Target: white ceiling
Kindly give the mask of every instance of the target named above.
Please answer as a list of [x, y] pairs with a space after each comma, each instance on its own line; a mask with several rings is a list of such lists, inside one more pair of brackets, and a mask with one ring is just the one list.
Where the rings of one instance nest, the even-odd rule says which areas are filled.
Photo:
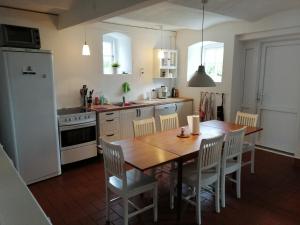
[[[201, 29], [202, 13], [199, 9], [191, 8], [171, 3], [172, 2], [163, 2], [148, 7], [124, 14], [119, 17], [114, 17], [105, 21], [109, 22], [123, 24], [128, 24], [136, 26], [156, 27], [157, 29], [161, 24], [165, 30], [174, 30], [186, 28], [195, 29]], [[237, 20], [234, 18], [217, 14], [209, 12], [205, 12], [205, 28], [212, 26], [219, 23]]]
[[[166, 1], [118, 16], [106, 20], [107, 22], [114, 23], [137, 26], [157, 28], [161, 25], [166, 29], [175, 30], [184, 28], [199, 29], [201, 24], [201, 0], [166, 0]], [[205, 28], [225, 22], [239, 20], [256, 21], [264, 17], [283, 11], [291, 9], [300, 8], [300, 0], [208, 0], [206, 7]], [[43, 12], [58, 14], [68, 11], [72, 6], [75, 1], [85, 1], [83, 0], [0, 0], [0, 6], [6, 6], [15, 8], [19, 8]], [[99, 4], [105, 4], [106, 0], [94, 0], [99, 2]]]
[[29, 10], [31, 10], [41, 12], [58, 14], [68, 10], [70, 9], [72, 4], [73, 0], [0, 0], [0, 6], [4, 6]]
[[[146, 26], [156, 26], [163, 25], [165, 29], [169, 29], [173, 30], [185, 28], [196, 29], [200, 29], [201, 25], [201, 0], [167, 0], [167, 1], [128, 13], [122, 15], [118, 17], [112, 18], [106, 21], [137, 26], [145, 25]], [[300, 8], [300, 0], [208, 0], [208, 2], [205, 6], [206, 11], [205, 18], [205, 28], [218, 24], [230, 21], [239, 20], [256, 21], [265, 17], [279, 12], [297, 8]]]
[[[300, 8], [300, 0], [208, 0], [208, 3], [206, 4], [206, 8], [208, 11], [236, 18], [243, 19], [249, 21], [255, 21], [267, 16], [274, 14], [278, 12], [296, 8]], [[201, 0], [167, 0], [170, 2], [184, 6], [192, 8], [201, 8], [201, 3], [200, 5]]]

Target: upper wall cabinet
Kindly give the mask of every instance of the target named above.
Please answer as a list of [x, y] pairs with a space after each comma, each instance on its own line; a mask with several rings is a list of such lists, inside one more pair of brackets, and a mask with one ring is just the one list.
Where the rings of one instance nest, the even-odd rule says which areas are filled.
[[177, 57], [178, 53], [177, 50], [171, 49], [154, 49], [154, 61], [153, 59], [154, 65], [154, 77], [157, 78], [176, 78], [177, 76]]
[[102, 39], [103, 53], [103, 74], [107, 75], [116, 74], [131, 74], [132, 72], [132, 53], [131, 38], [124, 34], [117, 32], [111, 32], [113, 33], [108, 33], [103, 35]]

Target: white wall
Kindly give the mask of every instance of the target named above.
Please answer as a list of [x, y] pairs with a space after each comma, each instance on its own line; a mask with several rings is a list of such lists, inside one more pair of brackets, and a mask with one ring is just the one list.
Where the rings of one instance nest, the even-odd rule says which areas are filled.
[[[84, 26], [80, 25], [62, 30], [57, 30], [55, 25], [57, 21], [57, 17], [48, 15], [0, 8], [0, 23], [4, 23], [36, 27], [40, 29], [41, 40], [43, 49], [53, 50], [54, 59], [55, 85], [58, 108], [65, 107], [72, 107], [80, 105], [80, 97], [79, 90], [83, 84], [87, 84], [89, 88], [94, 89], [96, 93], [102, 93], [111, 101], [121, 101], [122, 97], [121, 88], [121, 84], [126, 81], [130, 83], [132, 91], [125, 95], [128, 100], [135, 100], [139, 98], [143, 98], [143, 94], [155, 87], [159, 87], [161, 84], [170, 85], [170, 81], [165, 81], [161, 80], [155, 81], [152, 78], [153, 62], [153, 47], [160, 47], [160, 31], [105, 24], [94, 24], [86, 26], [87, 40], [91, 50], [91, 56], [82, 56], [81, 51], [84, 40]], [[122, 75], [108, 76], [102, 74], [102, 44], [101, 39], [103, 34], [109, 32], [115, 31], [123, 33], [132, 38], [133, 75]], [[166, 32], [166, 36], [175, 36], [175, 32]], [[140, 68], [144, 68], [144, 75], [140, 77]]]
[[200, 31], [190, 30], [182, 30], [177, 32], [176, 45], [179, 51], [179, 77], [177, 81], [177, 86], [180, 90], [180, 94], [186, 96], [194, 98], [195, 110], [198, 110], [200, 94], [200, 91], [219, 92], [223, 92], [226, 94], [225, 99], [225, 120], [233, 120], [236, 110], [238, 110], [241, 96], [239, 97], [241, 81], [241, 77], [238, 60], [239, 58], [239, 39], [247, 40], [251, 39], [262, 38], [278, 35], [284, 35], [294, 33], [300, 33], [300, 10], [291, 10], [267, 17], [253, 23], [247, 22], [231, 22], [222, 24], [206, 29], [204, 35], [204, 40], [209, 41], [224, 42], [224, 54], [223, 77], [223, 82], [218, 84], [217, 87], [211, 88], [193, 88], [187, 87], [187, 83], [186, 79], [187, 73], [187, 56], [188, 46], [200, 41], [201, 41], [201, 36]]
[[[200, 91], [225, 92], [226, 94], [225, 107], [225, 119], [233, 121], [236, 111], [240, 109], [242, 88], [242, 79], [240, 50], [243, 46], [243, 42], [240, 40], [251, 40], [296, 34], [300, 34], [300, 10], [291, 10], [270, 16], [256, 22], [251, 23], [247, 22], [231, 22], [215, 26], [205, 30], [204, 37], [205, 41], [216, 41], [225, 43], [224, 48], [223, 82], [216, 87], [212, 88], [188, 88], [186, 79], [187, 73], [187, 54], [188, 46], [194, 43], [199, 42], [201, 38], [200, 31], [183, 30], [178, 32], [176, 42], [179, 53], [180, 68], [179, 69], [179, 78], [177, 82], [177, 85], [182, 95], [194, 98], [195, 108], [197, 111], [199, 104]], [[300, 158], [300, 150], [299, 148], [295, 155], [296, 158]]]

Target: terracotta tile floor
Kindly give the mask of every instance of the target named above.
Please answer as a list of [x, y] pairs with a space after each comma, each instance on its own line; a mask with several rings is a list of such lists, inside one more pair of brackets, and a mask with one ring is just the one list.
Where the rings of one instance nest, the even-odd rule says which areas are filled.
[[[221, 210], [220, 214], [214, 213], [214, 203], [213, 198], [210, 193], [203, 193], [202, 216], [203, 225], [300, 225], [300, 169], [293, 166], [293, 159], [262, 151], [257, 151], [256, 158], [256, 174], [250, 175], [250, 169], [246, 167], [243, 171], [242, 182], [242, 199], [238, 200], [235, 197], [235, 190], [233, 184], [227, 183], [227, 207]], [[100, 158], [91, 160], [64, 169], [62, 176], [47, 180], [30, 186], [32, 192], [46, 213], [51, 219], [54, 225], [96, 225], [105, 224], [105, 191], [103, 162]], [[184, 225], [195, 224], [195, 210], [193, 206], [184, 204], [181, 222], [176, 222], [175, 211], [169, 210], [169, 195], [167, 174], [159, 177], [159, 224], [167, 225], [172, 224], [180, 224]], [[152, 224], [152, 211], [148, 211], [141, 215], [130, 220], [130, 224], [140, 225], [147, 224]], [[123, 224], [122, 218], [117, 215], [122, 213], [122, 208], [120, 203], [115, 203], [114, 209], [111, 213], [111, 224]], [[151, 201], [150, 195], [145, 195], [142, 200], [139, 196], [138, 201], [148, 202]]]

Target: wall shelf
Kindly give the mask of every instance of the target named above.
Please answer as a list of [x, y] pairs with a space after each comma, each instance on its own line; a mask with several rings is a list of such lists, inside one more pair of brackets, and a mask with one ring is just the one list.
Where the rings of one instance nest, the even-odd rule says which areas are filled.
[[[173, 49], [154, 49], [154, 78], [176, 78], [177, 76], [177, 69], [178, 59], [177, 61], [178, 55], [178, 51]], [[158, 57], [161, 55], [162, 53], [162, 57]]]

